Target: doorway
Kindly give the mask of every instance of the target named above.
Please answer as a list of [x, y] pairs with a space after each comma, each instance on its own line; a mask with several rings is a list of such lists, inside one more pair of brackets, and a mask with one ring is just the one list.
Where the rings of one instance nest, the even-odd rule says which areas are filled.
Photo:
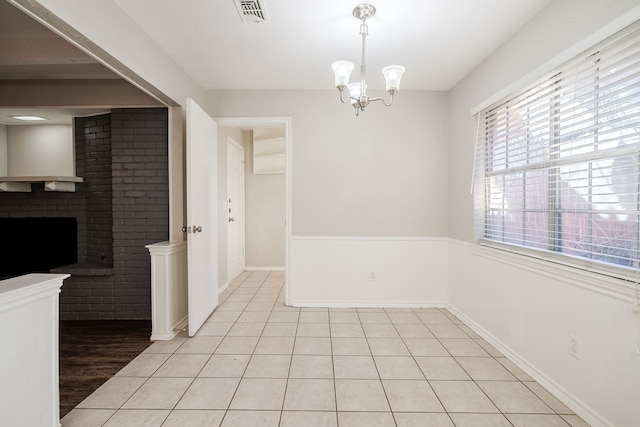
[[[281, 223], [284, 222], [284, 259], [285, 281], [285, 303], [290, 305], [290, 294], [289, 289], [290, 281], [288, 280], [289, 274], [288, 268], [290, 255], [291, 229], [291, 194], [292, 184], [291, 163], [292, 119], [287, 117], [238, 117], [234, 118], [216, 118], [216, 121], [220, 127], [235, 127], [250, 131], [257, 129], [279, 128], [284, 130], [284, 142], [285, 152], [283, 156], [284, 160], [284, 218], [281, 219]], [[259, 176], [253, 174], [251, 169], [253, 166], [251, 153], [245, 151], [246, 160], [246, 164], [245, 176]], [[245, 202], [245, 214], [247, 217], [245, 224], [247, 228], [246, 239], [249, 231], [248, 226], [249, 205]], [[247, 249], [245, 251], [245, 260], [247, 269], [254, 267], [249, 265]], [[245, 196], [248, 201], [249, 198], [248, 191], [246, 191]], [[232, 274], [230, 269], [227, 277], [231, 278]], [[228, 224], [230, 220], [224, 219], [225, 223]], [[228, 208], [224, 211], [228, 212]]]

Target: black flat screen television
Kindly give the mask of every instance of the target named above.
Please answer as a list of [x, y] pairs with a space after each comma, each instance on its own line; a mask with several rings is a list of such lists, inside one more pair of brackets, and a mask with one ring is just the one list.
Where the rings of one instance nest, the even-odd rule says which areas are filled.
[[77, 223], [76, 218], [39, 218], [0, 218], [0, 278], [13, 277], [29, 273], [49, 273], [51, 269], [77, 263]]

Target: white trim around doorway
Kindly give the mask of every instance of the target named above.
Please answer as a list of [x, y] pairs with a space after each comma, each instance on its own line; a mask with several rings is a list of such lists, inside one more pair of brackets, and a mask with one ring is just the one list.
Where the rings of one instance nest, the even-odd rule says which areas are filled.
[[284, 126], [285, 130], [286, 162], [285, 166], [286, 188], [286, 205], [285, 220], [286, 228], [285, 245], [285, 304], [291, 305], [290, 289], [291, 283], [289, 275], [290, 257], [290, 251], [292, 236], [292, 205], [291, 201], [293, 177], [292, 174], [292, 117], [214, 117], [219, 127], [237, 127], [246, 128], [253, 127]]

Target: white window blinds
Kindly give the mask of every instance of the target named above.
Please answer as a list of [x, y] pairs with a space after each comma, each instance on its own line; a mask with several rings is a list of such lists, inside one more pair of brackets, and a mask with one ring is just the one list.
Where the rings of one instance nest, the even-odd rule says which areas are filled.
[[636, 23], [525, 89], [479, 112], [475, 186], [476, 206], [476, 232], [480, 240], [508, 246], [544, 257], [555, 257], [563, 262], [619, 272], [622, 277], [637, 277], [640, 242], [640, 26]]

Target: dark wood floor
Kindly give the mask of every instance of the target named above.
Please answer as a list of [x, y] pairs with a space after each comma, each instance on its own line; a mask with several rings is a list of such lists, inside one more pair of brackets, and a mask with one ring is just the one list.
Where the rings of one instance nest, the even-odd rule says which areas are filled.
[[115, 321], [60, 321], [60, 413], [61, 419], [77, 405], [150, 345], [151, 325], [151, 320], [119, 320]]

